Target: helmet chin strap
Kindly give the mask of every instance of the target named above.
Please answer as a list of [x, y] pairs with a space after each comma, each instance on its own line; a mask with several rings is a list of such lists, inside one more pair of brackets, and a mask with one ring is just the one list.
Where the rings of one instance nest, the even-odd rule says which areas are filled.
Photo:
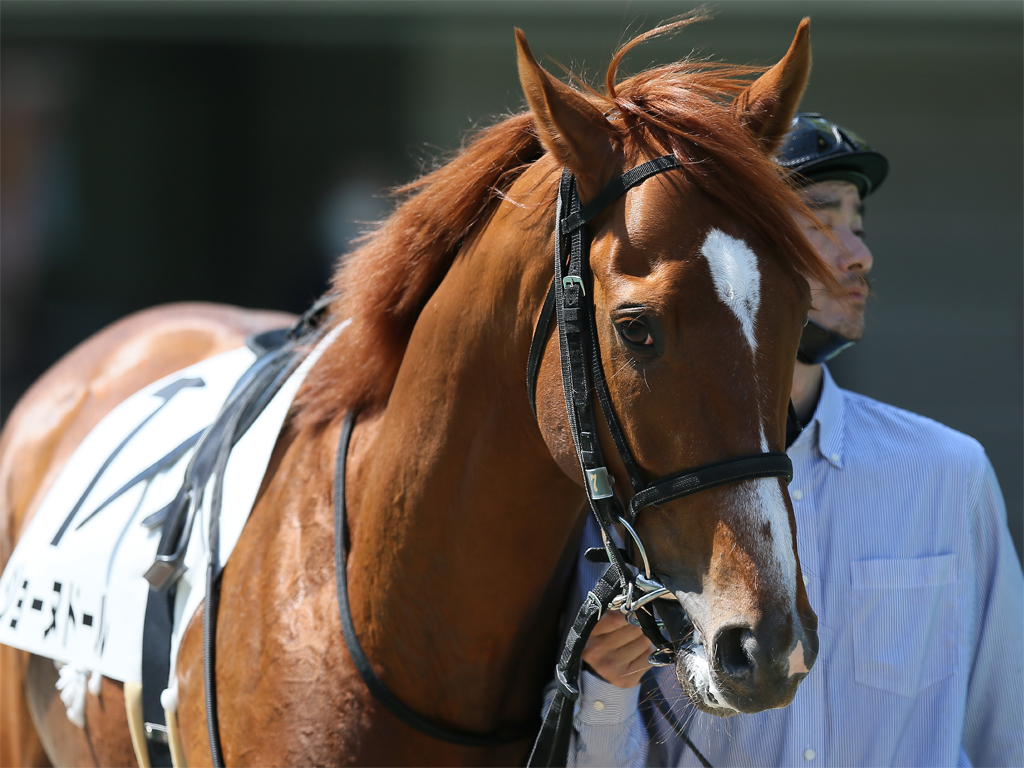
[[830, 360], [856, 342], [821, 326], [812, 321], [808, 320], [803, 330], [797, 355], [798, 362], [808, 365], [820, 364]]

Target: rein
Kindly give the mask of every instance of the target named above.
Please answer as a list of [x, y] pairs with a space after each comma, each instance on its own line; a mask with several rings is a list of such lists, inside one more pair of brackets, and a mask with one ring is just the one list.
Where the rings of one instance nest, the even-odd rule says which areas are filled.
[[336, 458], [334, 485], [336, 587], [343, 636], [351, 658], [366, 686], [381, 705], [402, 722], [421, 733], [438, 740], [466, 747], [494, 748], [529, 738], [537, 730], [536, 722], [510, 735], [480, 734], [447, 728], [425, 718], [404, 704], [377, 676], [361, 647], [352, 620], [348, 598], [347, 579], [347, 533], [345, 491], [345, 475], [348, 447], [357, 414], [349, 411], [343, 421]]

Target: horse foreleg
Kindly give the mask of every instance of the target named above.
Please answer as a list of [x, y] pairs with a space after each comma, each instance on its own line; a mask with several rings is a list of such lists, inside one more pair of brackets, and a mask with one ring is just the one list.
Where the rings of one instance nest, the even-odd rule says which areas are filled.
[[0, 768], [12, 768], [51, 765], [32, 721], [26, 698], [26, 675], [30, 654], [7, 646], [0, 646]]
[[26, 690], [28, 707], [46, 753], [55, 765], [96, 766], [137, 766], [127, 721], [122, 684], [103, 677], [99, 695], [85, 694], [85, 727], [81, 728], [70, 722], [56, 688], [58, 673], [52, 661], [38, 656], [31, 656], [26, 672]]

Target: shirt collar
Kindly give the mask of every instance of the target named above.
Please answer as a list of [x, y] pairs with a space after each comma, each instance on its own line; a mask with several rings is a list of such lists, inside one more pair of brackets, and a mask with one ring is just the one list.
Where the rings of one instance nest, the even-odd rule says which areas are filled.
[[822, 389], [812, 422], [817, 422], [818, 426], [817, 434], [819, 451], [824, 458], [837, 468], [842, 468], [843, 458], [843, 441], [845, 420], [843, 392], [835, 382], [826, 366], [822, 364], [823, 378]]

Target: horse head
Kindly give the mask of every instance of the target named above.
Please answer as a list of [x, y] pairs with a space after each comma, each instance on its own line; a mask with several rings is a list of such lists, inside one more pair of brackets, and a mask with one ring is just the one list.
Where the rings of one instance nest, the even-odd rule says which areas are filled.
[[[811, 298], [805, 275], [829, 277], [795, 226], [790, 212], [800, 205], [769, 157], [783, 137], [802, 95], [810, 66], [809, 25], [805, 19], [784, 59], [741, 89], [736, 82], [747, 70], [687, 62], [615, 82], [615, 68], [630, 45], [618, 53], [609, 69], [606, 94], [576, 90], [551, 77], [535, 60], [521, 32], [517, 32], [520, 77], [541, 143], [556, 165], [572, 171], [583, 205], [624, 172], [658, 156], [673, 155], [680, 167], [650, 178], [618, 198], [587, 225], [597, 344], [613, 410], [639, 473], [649, 482], [684, 470], [742, 456], [784, 452], [787, 409], [798, 342]], [[797, 554], [795, 520], [785, 480], [776, 476], [732, 482], [641, 510], [634, 521], [655, 578], [677, 599], [657, 601], [676, 652], [676, 675], [695, 706], [722, 716], [788, 705], [817, 655], [816, 617], [807, 599]], [[537, 384], [537, 418], [545, 441], [564, 473], [582, 482], [563, 395], [557, 343], [547, 345]], [[628, 508], [632, 479], [607, 424], [598, 417], [600, 438], [617, 498]]]

